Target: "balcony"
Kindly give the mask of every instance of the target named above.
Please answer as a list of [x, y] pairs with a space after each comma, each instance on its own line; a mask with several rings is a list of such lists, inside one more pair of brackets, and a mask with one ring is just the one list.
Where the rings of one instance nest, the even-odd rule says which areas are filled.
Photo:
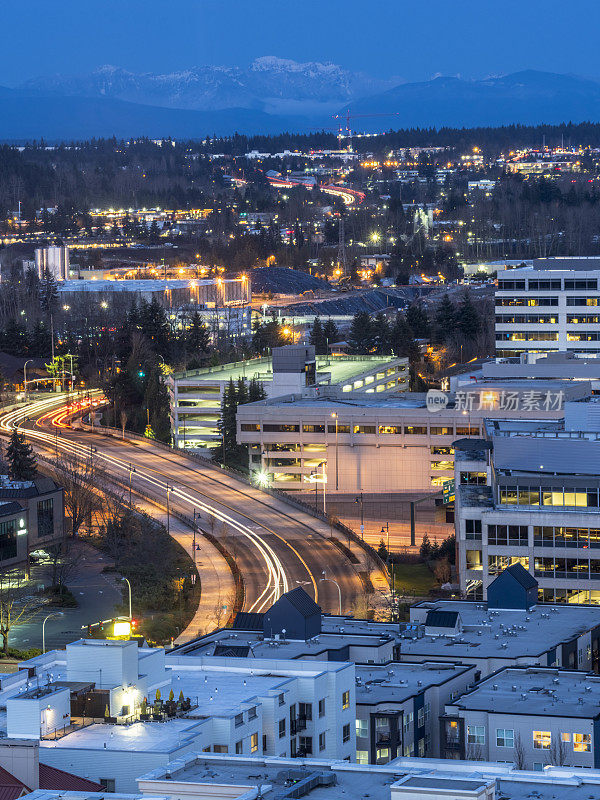
[[307, 717], [298, 717], [295, 719], [291, 720], [290, 727], [291, 735], [295, 735], [301, 731], [305, 730], [307, 726]]

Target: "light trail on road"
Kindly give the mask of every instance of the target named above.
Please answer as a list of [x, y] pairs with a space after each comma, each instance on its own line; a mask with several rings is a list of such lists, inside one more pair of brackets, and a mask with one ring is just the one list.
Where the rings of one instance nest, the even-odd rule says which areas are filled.
[[[0, 418], [0, 429], [9, 435], [15, 427], [28, 437], [56, 451], [60, 450], [85, 461], [91, 457], [129, 478], [132, 471], [132, 465], [129, 461], [59, 436], [58, 429], [69, 427], [65, 420], [77, 411], [97, 405], [102, 393], [98, 392], [89, 400], [83, 399], [56, 408], [57, 398], [45, 399], [9, 412]], [[262, 592], [250, 606], [248, 611], [263, 611], [283, 594], [289, 590], [289, 580], [282, 562], [271, 546], [251, 528], [220, 509], [194, 496], [187, 488], [176, 486], [171, 481], [158, 479], [155, 474], [136, 464], [135, 471], [136, 480], [146, 483], [153, 489], [175, 497], [194, 510], [198, 509], [231, 527], [256, 548], [266, 567], [267, 581]], [[23, 428], [22, 423], [33, 418], [38, 414], [42, 415], [35, 421], [37, 426], [47, 423], [54, 426], [56, 433], [47, 433], [42, 430]], [[317, 586], [313, 575], [306, 567], [315, 591], [315, 600], [317, 597]]]

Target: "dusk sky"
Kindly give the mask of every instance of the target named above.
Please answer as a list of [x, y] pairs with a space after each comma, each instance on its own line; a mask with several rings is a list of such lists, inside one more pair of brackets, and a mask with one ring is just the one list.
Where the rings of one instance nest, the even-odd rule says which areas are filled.
[[58, 72], [81, 74], [108, 63], [136, 71], [175, 71], [201, 64], [246, 65], [256, 57], [268, 54], [300, 60], [332, 61], [346, 67], [381, 76], [396, 75], [407, 80], [426, 80], [437, 74], [460, 74], [465, 77], [481, 77], [531, 68], [600, 78], [596, 35], [600, 25], [600, 4], [595, 0], [576, 0], [568, 5], [557, 0], [477, 0], [430, 0], [426, 3], [402, 0], [297, 0], [102, 0], [57, 0], [22, 0], [2, 5], [1, 22], [3, 34], [0, 55], [0, 84], [14, 85], [30, 77]]

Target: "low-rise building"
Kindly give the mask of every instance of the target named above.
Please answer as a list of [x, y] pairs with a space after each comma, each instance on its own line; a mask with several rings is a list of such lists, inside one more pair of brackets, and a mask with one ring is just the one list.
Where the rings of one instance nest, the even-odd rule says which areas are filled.
[[13, 740], [40, 741], [40, 761], [54, 768], [81, 775], [117, 791], [133, 791], [138, 774], [194, 751], [271, 756], [355, 759], [355, 666], [350, 662], [293, 661], [256, 658], [249, 660], [168, 654], [161, 648], [139, 648], [137, 642], [85, 639], [67, 645], [66, 651], [53, 651], [24, 663], [24, 669], [0, 679], [0, 702], [7, 708], [0, 729]]
[[[532, 410], [530, 381], [489, 381], [458, 389], [455, 393], [434, 393], [444, 404], [436, 406], [431, 404], [431, 394], [395, 393], [392, 385], [401, 378], [392, 372], [389, 393], [384, 393], [386, 377], [381, 378], [382, 391], [365, 389], [367, 379], [356, 379], [347, 391], [327, 388], [312, 395], [300, 392], [239, 406], [237, 414], [237, 441], [249, 446], [251, 470], [257, 473], [261, 484], [291, 490], [303, 490], [317, 475], [326, 480], [326, 493], [386, 492], [437, 493], [454, 477], [454, 442], [458, 437], [480, 437], [485, 419], [530, 419], [533, 413], [542, 420], [563, 420], [565, 402], [589, 397], [592, 389], [588, 383], [571, 381], [538, 381], [535, 387], [536, 404]], [[391, 365], [380, 371], [394, 370]]]
[[[270, 398], [305, 392], [317, 396], [327, 387], [336, 387], [344, 397], [366, 389], [383, 395], [408, 390], [408, 359], [383, 356], [352, 356], [340, 355], [316, 356], [314, 346], [289, 345], [274, 349], [271, 356], [172, 374], [167, 379], [170, 401], [171, 430], [174, 444], [204, 455], [210, 454], [220, 440], [219, 423], [223, 394], [230, 383], [257, 381]], [[252, 467], [257, 470], [260, 464], [256, 460]]]
[[460, 694], [475, 680], [475, 667], [461, 664], [427, 662], [413, 663], [402, 662], [378, 666], [372, 665], [356, 666], [356, 759], [358, 763], [385, 764], [400, 756], [439, 757], [439, 719], [447, 703]]
[[16, 481], [0, 475], [0, 570], [4, 571], [20, 568], [28, 568], [31, 553], [53, 544], [64, 536], [64, 490], [56, 485], [53, 480], [41, 475], [30, 481]]
[[524, 770], [541, 770], [549, 764], [587, 768], [600, 766], [600, 739], [597, 732], [600, 728], [600, 676], [579, 671], [553, 669], [512, 667], [489, 676], [459, 698], [448, 704], [442, 722], [442, 754], [448, 758], [462, 758], [509, 762]]

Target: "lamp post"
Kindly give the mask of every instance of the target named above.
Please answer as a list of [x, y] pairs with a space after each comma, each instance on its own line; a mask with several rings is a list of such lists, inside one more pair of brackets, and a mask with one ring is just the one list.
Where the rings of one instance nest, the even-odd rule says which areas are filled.
[[167, 532], [170, 536], [170, 493], [173, 488], [167, 485], [166, 488], [166, 492], [167, 506], [166, 504], [167, 512]]
[[363, 494], [361, 491], [359, 497], [355, 498], [355, 503], [360, 505], [360, 527], [361, 537], [364, 541], [364, 509], [363, 498]]
[[24, 367], [24, 389], [25, 399], [27, 402], [27, 364], [33, 362], [33, 359], [29, 359], [25, 362]]
[[343, 615], [342, 614], [342, 600], [341, 589], [338, 582], [333, 579], [325, 577], [325, 571], [323, 571], [322, 574], [323, 577], [318, 580], [321, 582], [330, 582], [336, 585], [338, 591], [339, 607], [339, 616]]
[[335, 452], [336, 456], [335, 461], [335, 473], [336, 493], [339, 489], [339, 472], [338, 468], [339, 460], [339, 450], [338, 427], [338, 416], [337, 412], [332, 412], [331, 416], [335, 419]]
[[132, 473], [136, 471], [135, 466], [134, 468], [130, 462], [129, 469], [129, 503], [130, 509], [132, 506]]
[[132, 618], [132, 594], [130, 580], [123, 576], [122, 575], [121, 580], [126, 582], [128, 586], [129, 602], [129, 619], [131, 622]]
[[60, 616], [64, 616], [64, 612], [53, 612], [45, 617], [42, 624], [42, 649], [44, 654], [46, 652], [45, 639], [45, 627], [47, 620], [53, 617]]

